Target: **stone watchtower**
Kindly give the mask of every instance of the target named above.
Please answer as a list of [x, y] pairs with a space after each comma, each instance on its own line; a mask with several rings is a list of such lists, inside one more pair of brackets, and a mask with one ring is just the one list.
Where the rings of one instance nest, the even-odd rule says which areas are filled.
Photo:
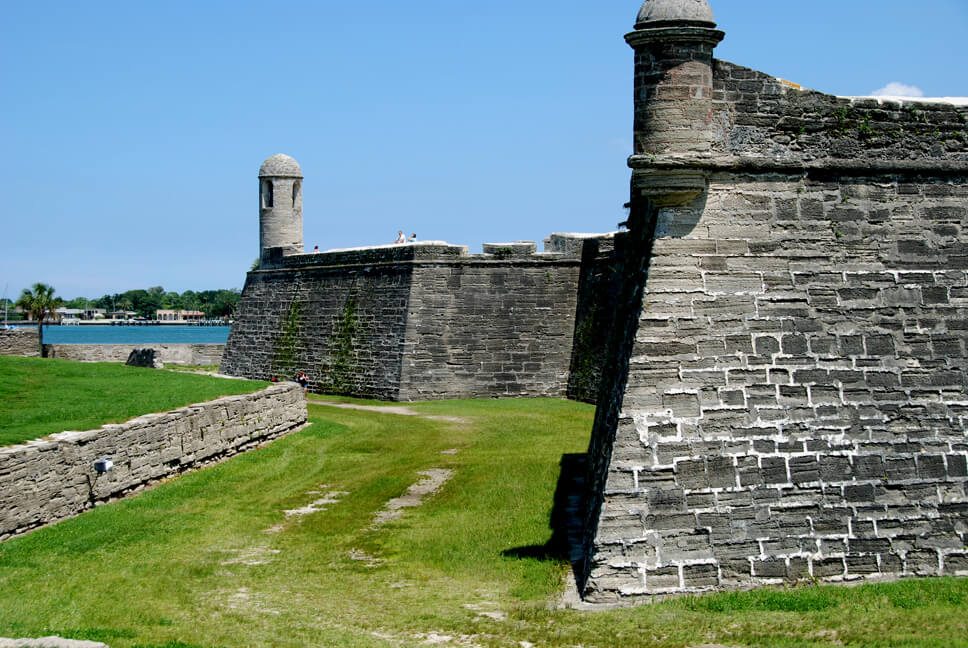
[[302, 186], [303, 175], [299, 164], [292, 158], [283, 154], [277, 154], [264, 161], [259, 170], [260, 255], [260, 261], [263, 266], [277, 263], [280, 257], [303, 253]]
[[699, 195], [705, 187], [705, 176], [694, 171], [649, 168], [655, 155], [694, 154], [708, 152], [712, 144], [712, 56], [714, 47], [724, 38], [724, 33], [716, 29], [712, 11], [706, 0], [645, 0], [638, 14], [634, 31], [624, 37], [635, 51], [634, 152], [629, 164], [633, 168], [632, 201], [646, 197], [659, 207], [684, 204]]

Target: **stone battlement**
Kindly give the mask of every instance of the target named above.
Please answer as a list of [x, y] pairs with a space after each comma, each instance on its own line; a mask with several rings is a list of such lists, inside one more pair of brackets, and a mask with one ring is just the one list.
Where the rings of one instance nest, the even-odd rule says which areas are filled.
[[482, 243], [482, 253], [470, 254], [468, 246], [456, 245], [441, 241], [422, 241], [327, 250], [317, 253], [285, 254], [283, 248], [269, 248], [268, 253], [268, 262], [262, 264], [259, 271], [313, 267], [343, 267], [403, 263], [430, 263], [451, 262], [466, 263], [514, 260], [540, 262], [558, 262], [565, 259], [580, 259], [584, 241], [590, 239], [610, 238], [611, 234], [594, 234], [554, 233], [544, 240], [544, 252], [538, 252], [536, 243], [531, 241], [517, 241], [502, 243]]

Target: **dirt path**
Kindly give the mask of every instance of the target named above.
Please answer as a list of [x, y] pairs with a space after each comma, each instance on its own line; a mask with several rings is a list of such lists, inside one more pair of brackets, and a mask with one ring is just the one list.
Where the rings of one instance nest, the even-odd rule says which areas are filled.
[[402, 509], [420, 506], [423, 502], [423, 498], [437, 492], [452, 476], [453, 472], [448, 469], [430, 469], [417, 473], [425, 478], [412, 485], [403, 496], [390, 500], [382, 511], [378, 512], [371, 528], [378, 526], [388, 521], [401, 517], [403, 513]]
[[441, 421], [462, 424], [469, 424], [471, 420], [459, 417], [441, 416], [424, 414], [405, 406], [382, 406], [362, 405], [350, 403], [346, 403], [309, 398], [308, 402], [309, 404], [346, 409], [367, 411], [405, 416], [418, 416], [430, 420]]

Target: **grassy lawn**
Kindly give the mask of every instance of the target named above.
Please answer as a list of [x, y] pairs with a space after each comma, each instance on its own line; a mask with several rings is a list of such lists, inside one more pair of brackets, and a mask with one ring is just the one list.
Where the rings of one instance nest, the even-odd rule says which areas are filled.
[[63, 360], [0, 356], [0, 446], [15, 444], [67, 430], [84, 430], [96, 428], [106, 423], [121, 422], [143, 414], [163, 411], [232, 394], [249, 393], [265, 387], [268, 383], [220, 379], [207, 376], [161, 372], [151, 369], [129, 367], [116, 363], [82, 363]]
[[217, 373], [219, 369], [219, 365], [184, 365], [169, 363], [171, 364], [166, 364], [164, 368], [169, 371], [193, 373], [206, 372]]
[[[433, 402], [410, 405], [421, 417], [310, 405], [311, 427], [228, 462], [181, 477], [155, 489], [0, 545], [0, 637], [62, 636], [102, 641], [114, 648], [369, 646], [524, 646], [646, 646], [684, 648], [688, 646], [968, 646], [968, 579], [937, 579], [853, 588], [809, 587], [678, 599], [633, 609], [593, 612], [554, 609], [568, 567], [550, 551], [539, 551], [552, 537], [549, 521], [561, 458], [586, 449], [594, 409], [588, 405], [554, 400]], [[374, 516], [431, 470], [450, 470], [450, 480], [396, 519], [374, 525]]]

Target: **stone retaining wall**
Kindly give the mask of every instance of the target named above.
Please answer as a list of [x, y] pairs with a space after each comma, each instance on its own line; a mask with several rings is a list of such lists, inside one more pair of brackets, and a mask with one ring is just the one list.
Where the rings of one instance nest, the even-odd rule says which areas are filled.
[[0, 355], [6, 355], [30, 357], [39, 357], [40, 355], [38, 332], [36, 328], [18, 328], [16, 329], [0, 329]]
[[87, 362], [126, 362], [132, 350], [138, 348], [155, 350], [157, 359], [166, 364], [207, 365], [216, 365], [220, 363], [225, 348], [225, 344], [174, 344], [142, 343], [140, 344], [57, 344], [45, 345], [48, 357]]
[[[107, 425], [95, 430], [64, 432], [17, 446], [0, 448], [0, 540], [76, 515], [102, 502], [121, 496], [158, 480], [206, 463], [222, 459], [296, 430], [307, 421], [306, 402], [301, 389], [295, 383], [283, 383], [252, 394], [232, 396], [163, 413], [145, 415], [124, 423]], [[95, 469], [94, 462], [103, 457], [112, 458], [113, 469], [101, 475]]]

